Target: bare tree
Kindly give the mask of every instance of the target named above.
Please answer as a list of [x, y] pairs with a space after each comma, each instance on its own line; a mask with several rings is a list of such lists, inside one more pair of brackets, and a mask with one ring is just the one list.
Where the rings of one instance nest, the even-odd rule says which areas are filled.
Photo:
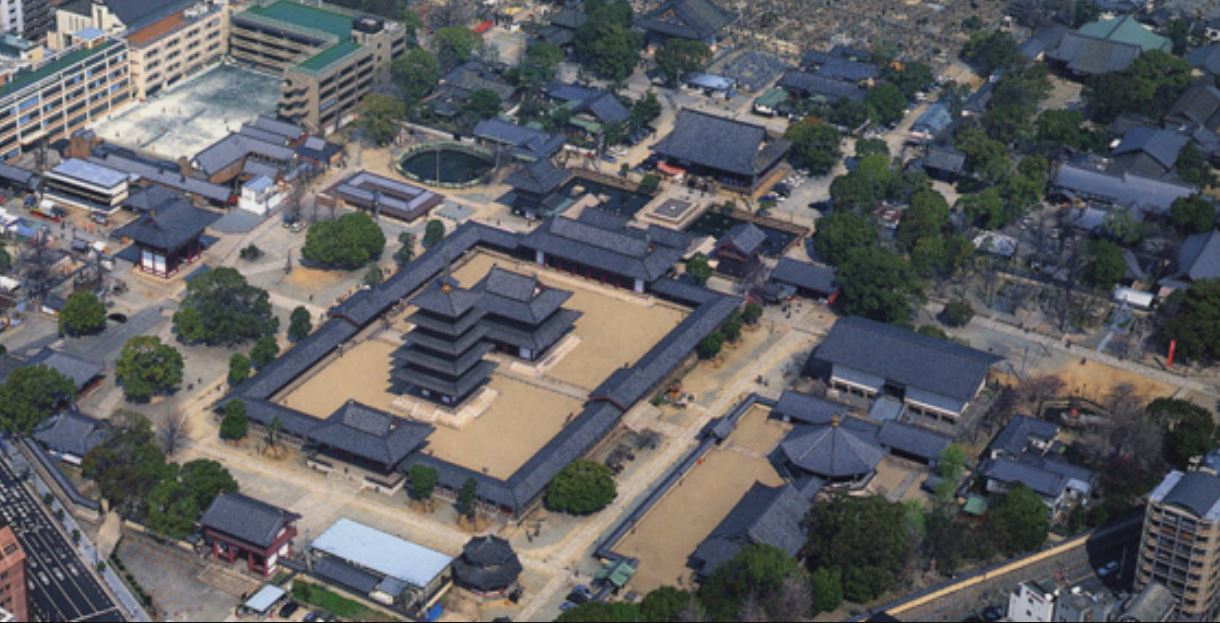
[[699, 600], [693, 599], [687, 599], [685, 604], [679, 609], [676, 615], [676, 620], [691, 623], [701, 623], [708, 620], [707, 613]]
[[771, 613], [777, 621], [796, 621], [803, 620], [809, 617], [814, 605], [810, 586], [808, 582], [797, 574], [790, 574], [783, 580], [773, 605]]
[[438, 3], [432, 3], [428, 8], [428, 12], [424, 19], [429, 29], [434, 31], [443, 27], [465, 25], [473, 21], [478, 14], [479, 4], [476, 0], [444, 0]]
[[184, 447], [189, 439], [189, 428], [185, 413], [176, 409], [172, 409], [163, 417], [157, 430], [157, 438], [162, 450], [167, 456], [171, 456]]
[[1026, 379], [1019, 387], [1019, 394], [1021, 399], [1035, 416], [1040, 414], [1046, 401], [1061, 395], [1065, 387], [1064, 381], [1056, 375], [1045, 375]]
[[737, 620], [743, 623], [762, 623], [769, 620], [769, 616], [763, 604], [754, 593], [750, 593], [743, 602], [738, 612]]

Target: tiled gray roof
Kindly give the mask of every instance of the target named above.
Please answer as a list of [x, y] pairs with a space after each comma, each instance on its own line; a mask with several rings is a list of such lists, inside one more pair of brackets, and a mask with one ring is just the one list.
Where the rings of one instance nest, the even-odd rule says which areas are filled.
[[952, 437], [919, 426], [890, 420], [882, 424], [877, 436], [877, 441], [884, 447], [921, 458], [927, 461], [932, 461], [937, 459], [942, 451], [954, 441]]
[[812, 60], [811, 64], [816, 66], [815, 73], [820, 76], [833, 79], [856, 83], [877, 78], [880, 72], [873, 63], [853, 61], [840, 56], [827, 54], [823, 57], [814, 57], [807, 54], [803, 60]]
[[809, 394], [789, 390], [785, 390], [781, 395], [773, 410], [775, 414], [799, 422], [811, 424], [829, 424], [835, 416], [846, 416], [849, 410], [847, 405]]
[[471, 132], [473, 136], [480, 139], [511, 146], [519, 155], [534, 159], [547, 159], [562, 147], [566, 139], [561, 134], [553, 134], [514, 124], [498, 118], [480, 120]]
[[736, 250], [745, 255], [752, 255], [758, 251], [766, 240], [766, 234], [752, 223], [743, 222], [735, 225], [717, 242], [717, 248], [727, 245], [732, 245]]
[[[763, 126], [752, 124], [684, 108], [679, 114], [672, 131], [653, 148], [654, 152], [664, 157], [689, 162], [738, 175], [752, 176], [764, 170], [783, 155], [782, 151], [773, 159], [761, 160], [759, 157], [768, 141], [766, 130]], [[787, 143], [777, 140], [773, 142], [786, 148]]]
[[769, 278], [774, 281], [819, 293], [828, 294], [835, 291], [834, 281], [835, 277], [835, 270], [830, 267], [817, 265], [788, 258], [781, 258]]
[[1177, 264], [1178, 274], [1187, 277], [1192, 281], [1220, 277], [1220, 231], [1214, 230], [1208, 233], [1192, 235], [1186, 238], [1179, 249]]
[[138, 176], [142, 181], [199, 196], [215, 203], [226, 203], [233, 193], [229, 187], [209, 182], [203, 179], [183, 174], [178, 170], [156, 165], [142, 159], [134, 158], [116, 151], [110, 151], [102, 155], [91, 156], [89, 161], [134, 176]]
[[1192, 186], [1128, 173], [1116, 175], [1065, 163], [1058, 166], [1050, 185], [1062, 191], [1091, 199], [1105, 201], [1118, 205], [1160, 215], [1167, 212], [1175, 199], [1191, 196], [1195, 190]]
[[1188, 127], [1194, 127], [1206, 129], [1212, 132], [1220, 131], [1220, 91], [1210, 79], [1194, 83], [1185, 90], [1172, 105], [1165, 118], [1168, 123], [1178, 124]]
[[201, 526], [233, 537], [261, 548], [267, 548], [274, 544], [276, 538], [282, 528], [300, 518], [299, 515], [240, 493], [226, 493], [216, 497], [200, 519]]
[[206, 228], [220, 218], [220, 214], [196, 208], [186, 201], [163, 204], [159, 209], [145, 213], [118, 230], [115, 235], [130, 239], [143, 246], [164, 250], [173, 250], [178, 249], [198, 238]]
[[923, 159], [923, 166], [929, 169], [959, 173], [963, 170], [966, 158], [964, 154], [954, 149], [947, 147], [933, 147]]
[[551, 17], [550, 24], [569, 30], [575, 30], [588, 21], [588, 16], [582, 11], [576, 8], [569, 6], [563, 6], [555, 15]]
[[432, 430], [432, 426], [403, 419], [350, 400], [323, 422], [309, 432], [309, 438], [311, 442], [327, 446], [389, 466], [397, 466], [409, 453], [422, 446]]
[[548, 194], [558, 189], [571, 178], [571, 172], [565, 168], [557, 166], [548, 158], [542, 158], [518, 168], [505, 178], [505, 183], [515, 189], [540, 195]]
[[260, 140], [237, 133], [232, 133], [195, 155], [193, 162], [201, 171], [210, 176], [252, 154], [274, 161], [289, 162], [293, 159], [295, 153], [292, 149], [285, 146]]
[[84, 415], [74, 410], [67, 410], [48, 418], [35, 429], [32, 436], [46, 448], [57, 453], [84, 457], [90, 450], [104, 442], [112, 434], [110, 428], [102, 421]]
[[1057, 424], [1044, 420], [1016, 414], [991, 441], [990, 448], [992, 452], [1001, 452], [1014, 456], [1021, 454], [1029, 447], [1031, 438], [1046, 442], [1054, 440], [1060, 430]]
[[1145, 153], [1166, 169], [1172, 168], [1176, 162], [1179, 152], [1191, 140], [1187, 136], [1171, 130], [1141, 126], [1129, 130], [1112, 152], [1114, 156], [1120, 156], [1137, 152]]
[[29, 190], [33, 190], [39, 187], [41, 183], [41, 178], [37, 173], [5, 163], [0, 163], [0, 179], [7, 183]]
[[696, 549], [692, 557], [700, 576], [706, 577], [722, 564], [730, 559], [745, 545], [762, 544], [773, 546], [793, 556], [797, 555], [806, 542], [802, 523], [811, 506], [810, 502], [788, 483], [772, 488], [756, 481], [711, 533]]
[[1122, 71], [1129, 67], [1143, 51], [1139, 45], [1097, 38], [1074, 32], [1067, 32], [1061, 39], [1058, 45], [1048, 53], [1048, 57], [1066, 64], [1069, 69], [1078, 74], [1095, 75]]
[[1019, 459], [1002, 458], [986, 462], [982, 471], [983, 477], [1010, 485], [1018, 483], [1024, 484], [1039, 495], [1049, 498], [1056, 498], [1062, 494], [1068, 486], [1071, 477], [1062, 466], [1073, 467], [1064, 463], [1042, 459], [1039, 457], [1025, 456]]
[[806, 72], [793, 70], [785, 73], [777, 85], [787, 90], [801, 93], [807, 96], [816, 96], [831, 101], [846, 99], [858, 102], [864, 99], [866, 91], [857, 84]]
[[381, 580], [378, 576], [336, 558], [327, 556], [320, 558], [313, 563], [312, 570], [313, 575], [363, 595], [367, 595], [373, 592]]
[[507, 540], [492, 535], [484, 535], [470, 540], [463, 548], [462, 554], [453, 563], [455, 580], [461, 585], [477, 590], [486, 592], [504, 589], [512, 585], [523, 569], [519, 559]]
[[454, 89], [458, 89], [470, 94], [480, 90], [487, 90], [496, 94], [502, 102], [511, 99], [516, 91], [516, 88], [504, 81], [499, 75], [477, 60], [471, 60], [452, 69], [441, 78], [440, 83]]
[[813, 357], [819, 360], [877, 376], [906, 386], [965, 401], [971, 400], [986, 377], [991, 366], [1001, 360], [997, 356], [934, 337], [922, 335], [906, 329], [858, 317], [847, 317], [839, 320], [815, 351]]
[[1189, 50], [1185, 56], [1185, 60], [1193, 67], [1201, 70], [1213, 75], [1220, 75], [1220, 45], [1213, 44], [1199, 47]]
[[411, 300], [411, 304], [423, 310], [451, 318], [457, 318], [476, 307], [480, 297], [475, 291], [463, 288], [453, 277], [441, 277], [431, 282], [424, 291], [417, 295]]
[[699, 40], [706, 40], [714, 36], [722, 29], [736, 19], [736, 14], [721, 8], [711, 0], [668, 0], [653, 11], [637, 18], [636, 25], [644, 30], [656, 32], [665, 36]]
[[547, 287], [540, 284], [536, 277], [517, 274], [494, 266], [474, 290], [481, 295], [479, 304], [487, 313], [530, 324], [537, 324], [544, 321], [557, 311], [573, 295], [569, 291]]
[[[90, 382], [102, 374], [104, 368], [102, 364], [84, 359], [71, 354], [45, 347], [31, 357], [23, 361], [19, 367], [42, 365], [54, 370], [71, 380], [78, 391], [82, 389]], [[11, 370], [7, 370], [0, 381], [3, 382]]]
[[837, 421], [828, 424], [814, 425], [799, 425], [793, 428], [781, 443], [782, 452], [789, 462], [802, 470], [824, 478], [834, 479], [862, 477], [870, 473], [885, 455], [885, 451], [873, 440], [872, 436]]
[[291, 141], [298, 139], [306, 133], [306, 130], [301, 126], [295, 123], [280, 120], [269, 117], [265, 115], [258, 115], [254, 121], [243, 124], [243, 127], [252, 127], [262, 131], [275, 134]]
[[650, 244], [644, 231], [628, 227], [618, 230], [607, 229], [593, 225], [584, 220], [579, 221], [564, 217], [556, 217], [545, 222], [526, 236], [521, 244], [526, 248], [614, 273], [649, 283], [658, 279], [668, 272], [681, 257], [683, 251], [656, 244]]

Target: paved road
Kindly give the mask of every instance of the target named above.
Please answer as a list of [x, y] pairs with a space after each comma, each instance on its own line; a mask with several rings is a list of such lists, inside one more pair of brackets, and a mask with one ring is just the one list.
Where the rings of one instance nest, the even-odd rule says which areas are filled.
[[32, 495], [5, 461], [0, 461], [0, 518], [12, 527], [27, 557], [27, 575], [30, 592], [30, 610], [32, 619], [38, 621], [124, 621], [118, 609], [77, 555], [71, 545], [56, 528], [44, 505]]

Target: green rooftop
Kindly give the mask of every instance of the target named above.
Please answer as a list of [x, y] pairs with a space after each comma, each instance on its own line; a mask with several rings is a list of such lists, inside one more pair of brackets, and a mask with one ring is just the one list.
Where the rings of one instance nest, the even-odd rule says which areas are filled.
[[89, 48], [82, 48], [61, 55], [53, 60], [31, 70], [23, 70], [14, 74], [11, 80], [0, 88], [0, 97], [6, 97], [28, 86], [51, 76], [75, 64], [105, 51], [113, 45], [113, 41], [107, 41], [99, 45]]
[[773, 109], [786, 101], [789, 97], [787, 91], [782, 88], [777, 87], [769, 90], [754, 100], [756, 105]]
[[1132, 16], [1128, 15], [1120, 18], [1098, 20], [1081, 26], [1078, 31], [1081, 34], [1101, 39], [1141, 46], [1143, 51], [1159, 50], [1169, 52], [1172, 48], [1172, 42], [1168, 39], [1157, 34], [1138, 22]]
[[347, 15], [326, 9], [302, 4], [289, 0], [279, 0], [269, 5], [252, 7], [245, 12], [297, 26], [323, 31], [343, 39], [351, 38], [353, 19]]
[[361, 46], [351, 39], [348, 39], [328, 48], [304, 61], [299, 66], [303, 69], [316, 72], [321, 70], [333, 63], [361, 49]]

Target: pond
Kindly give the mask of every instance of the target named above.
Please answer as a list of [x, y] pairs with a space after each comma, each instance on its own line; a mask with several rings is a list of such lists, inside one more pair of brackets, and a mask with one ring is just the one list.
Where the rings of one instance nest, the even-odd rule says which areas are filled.
[[438, 146], [434, 148], [425, 148], [406, 154], [400, 164], [402, 171], [412, 178], [427, 183], [451, 184], [456, 185], [467, 184], [478, 180], [492, 169], [493, 164], [490, 158], [470, 150], [448, 146]]
[[[698, 236], [710, 236], [718, 240], [734, 226], [745, 221], [710, 209], [692, 223], [686, 230], [690, 234]], [[795, 234], [756, 223], [754, 224], [767, 235], [761, 249], [761, 255], [768, 257], [780, 257], [791, 242], [796, 238]]]

